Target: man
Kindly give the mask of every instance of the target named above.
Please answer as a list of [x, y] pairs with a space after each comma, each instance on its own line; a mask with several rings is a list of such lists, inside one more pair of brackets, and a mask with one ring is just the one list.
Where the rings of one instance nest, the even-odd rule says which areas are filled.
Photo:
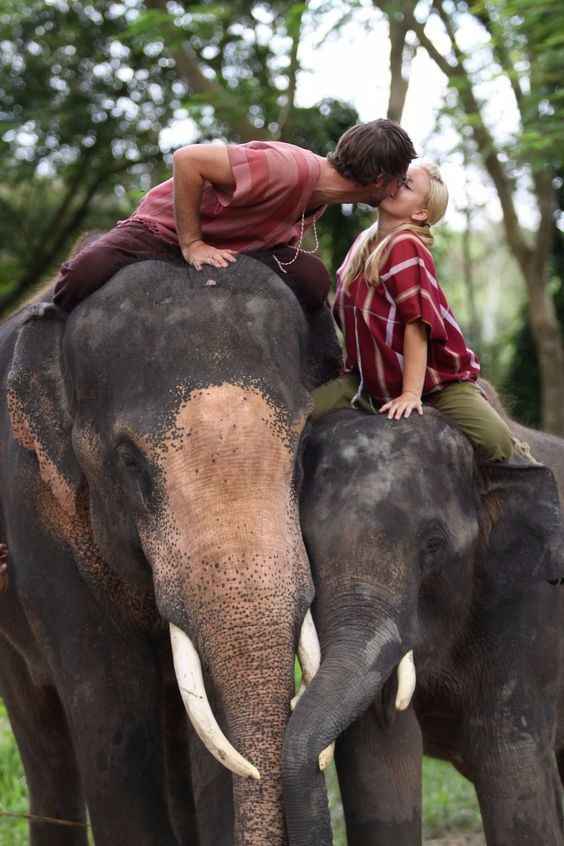
[[304, 233], [319, 219], [329, 204], [363, 202], [376, 207], [384, 197], [395, 193], [416, 153], [407, 134], [397, 124], [383, 119], [351, 127], [338, 141], [336, 151], [325, 158], [289, 143], [259, 141], [225, 146], [213, 144], [192, 145], [179, 149], [174, 155], [173, 177], [148, 192], [134, 213], [63, 265], [56, 281], [54, 302], [67, 312], [127, 264], [146, 258], [181, 256], [199, 271], [206, 264], [222, 268], [235, 261], [237, 252], [252, 253], [286, 277], [306, 307], [315, 308], [323, 303], [329, 288], [329, 275], [320, 261], [301, 248]]

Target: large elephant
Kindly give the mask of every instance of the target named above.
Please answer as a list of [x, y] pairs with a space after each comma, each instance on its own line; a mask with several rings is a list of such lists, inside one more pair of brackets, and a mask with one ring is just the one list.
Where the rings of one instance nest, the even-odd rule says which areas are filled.
[[[435, 411], [400, 422], [347, 409], [328, 415], [313, 427], [305, 448], [302, 523], [316, 589], [314, 610], [323, 656], [321, 669], [298, 704], [287, 728], [284, 752], [284, 781], [290, 846], [326, 846], [332, 842], [322, 776], [316, 763], [321, 750], [338, 736], [336, 756], [350, 846], [412, 846], [421, 842], [421, 751], [451, 761], [476, 786], [488, 846], [561, 846], [564, 842], [559, 771], [564, 772], [564, 719], [555, 731], [558, 709], [564, 718], [563, 638], [563, 591], [545, 582], [563, 574], [558, 494], [552, 473], [543, 466], [477, 468], [469, 441]], [[538, 459], [552, 465], [564, 492], [564, 443], [553, 437], [522, 430]], [[403, 674], [413, 649], [418, 676], [413, 708], [408, 706], [414, 673]]]
[[[127, 267], [66, 317], [50, 304], [32, 304], [5, 323], [0, 334], [2, 384], [1, 437], [2, 535], [10, 550], [9, 591], [0, 596], [0, 694], [5, 698], [30, 784], [32, 813], [82, 821], [86, 801], [97, 846], [117, 843], [146, 846], [196, 842], [188, 812], [180, 836], [173, 809], [181, 803], [182, 765], [164, 750], [183, 734], [175, 708], [181, 698], [168, 687], [172, 667], [167, 628], [171, 628], [176, 675], [185, 705], [209, 749], [234, 771], [234, 843], [249, 846], [282, 846], [286, 841], [281, 796], [280, 754], [293, 688], [293, 664], [300, 630], [314, 592], [300, 528], [297, 498], [300, 438], [311, 405], [310, 390], [334, 374], [341, 357], [327, 309], [306, 313], [291, 290], [261, 263], [242, 255], [232, 267], [197, 272], [186, 265], [152, 260]], [[83, 846], [84, 830], [33, 824], [33, 844]], [[205, 699], [198, 656], [210, 681], [229, 743], [217, 725]], [[208, 836], [211, 843], [231, 842], [231, 831]], [[168, 701], [173, 725], [160, 725]], [[63, 772], [67, 785], [64, 795], [56, 787]], [[176, 787], [164, 786], [165, 774], [176, 779]]]

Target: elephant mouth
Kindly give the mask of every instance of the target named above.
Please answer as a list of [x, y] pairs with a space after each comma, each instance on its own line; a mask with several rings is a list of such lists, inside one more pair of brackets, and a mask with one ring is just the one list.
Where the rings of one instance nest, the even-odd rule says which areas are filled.
[[[260, 772], [233, 747], [220, 728], [215, 718], [206, 692], [200, 659], [198, 653], [189, 637], [178, 627], [171, 623], [170, 634], [175, 672], [180, 693], [188, 716], [194, 729], [210, 753], [225, 767], [240, 777], [261, 780]], [[310, 610], [308, 610], [302, 624], [298, 648], [298, 658], [302, 671], [302, 686], [291, 703], [292, 711], [319, 670], [321, 662], [321, 653], [318, 635]], [[394, 707], [399, 711], [407, 710], [416, 688], [416, 675], [413, 651], [408, 651], [397, 666], [397, 690]], [[323, 772], [333, 760], [334, 740], [319, 754], [319, 767]]]
[[[233, 773], [244, 778], [260, 780], [260, 772], [235, 749], [223, 733], [214, 716], [205, 688], [201, 664], [198, 653], [189, 637], [177, 626], [170, 624], [170, 634], [175, 673], [179, 689], [186, 711], [194, 729], [210, 753], [222, 764]], [[302, 683], [307, 686], [319, 669], [321, 656], [318, 635], [310, 612], [308, 609], [301, 629], [298, 650], [298, 657], [302, 670]], [[319, 762], [323, 769], [332, 761], [333, 744]]]

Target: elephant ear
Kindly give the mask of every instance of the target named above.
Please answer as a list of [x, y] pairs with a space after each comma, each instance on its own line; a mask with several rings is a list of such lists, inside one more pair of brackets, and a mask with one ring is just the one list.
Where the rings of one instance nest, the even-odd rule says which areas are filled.
[[481, 472], [483, 519], [486, 540], [487, 572], [502, 589], [544, 581], [558, 580], [564, 576], [564, 536], [557, 485], [552, 470], [540, 464], [522, 464], [514, 461], [482, 465]]
[[308, 390], [312, 390], [330, 380], [337, 377], [341, 371], [343, 362], [342, 350], [339, 344], [332, 315], [329, 306], [325, 305], [312, 312], [305, 312], [305, 316], [308, 322], [308, 331], [307, 354], [305, 385]]
[[37, 459], [40, 477], [48, 486], [63, 510], [70, 515], [76, 513], [76, 501], [81, 479], [81, 471], [72, 448], [71, 435], [72, 421], [65, 384], [62, 360], [62, 344], [65, 328], [66, 314], [51, 303], [38, 303], [30, 307], [19, 329], [7, 383], [7, 401], [13, 435], [20, 445], [34, 452]]

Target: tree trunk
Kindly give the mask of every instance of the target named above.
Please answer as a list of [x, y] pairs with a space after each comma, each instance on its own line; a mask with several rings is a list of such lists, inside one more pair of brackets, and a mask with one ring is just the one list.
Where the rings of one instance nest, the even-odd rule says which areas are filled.
[[543, 428], [547, 431], [564, 437], [564, 351], [559, 323], [553, 299], [548, 288], [548, 267], [546, 262], [542, 271], [535, 262], [531, 262], [526, 275], [526, 280], [529, 297], [528, 312], [531, 329], [536, 345], [542, 389], [541, 396]]
[[403, 22], [398, 22], [390, 17], [389, 22], [390, 52], [390, 92], [387, 113], [387, 118], [399, 123], [401, 121], [409, 84], [409, 75], [403, 76], [404, 63], [409, 71], [414, 53], [413, 48], [406, 43], [406, 36], [409, 30], [407, 25]]
[[465, 219], [465, 226], [462, 235], [463, 272], [464, 284], [468, 301], [469, 315], [469, 332], [471, 345], [479, 351], [482, 344], [482, 336], [480, 323], [477, 310], [474, 285], [473, 262], [472, 263], [471, 245], [472, 227], [471, 229], [472, 208], [468, 205], [464, 211]]
[[[399, 123], [401, 121], [409, 84], [409, 75], [412, 61], [415, 54], [415, 48], [406, 42], [406, 37], [411, 28], [410, 21], [415, 5], [414, 0], [407, 0], [398, 6], [397, 0], [373, 0], [374, 6], [382, 11], [387, 19], [389, 27], [390, 51], [390, 92], [387, 111], [387, 118]], [[404, 14], [409, 9], [409, 15]]]
[[[173, 45], [170, 50], [170, 54], [175, 61], [178, 77], [188, 86], [190, 93], [208, 97], [208, 102], [221, 110], [222, 117], [229, 126], [233, 134], [237, 136], [241, 142], [252, 140], [269, 138], [270, 134], [266, 129], [257, 127], [251, 122], [242, 105], [237, 99], [236, 92], [227, 90], [215, 79], [211, 79], [205, 75], [197, 55], [186, 39], [181, 46]], [[149, 9], [160, 11], [165, 14], [169, 14], [167, 0], [145, 0], [145, 6]]]
[[[421, 44], [456, 89], [462, 111], [468, 119], [473, 138], [485, 168], [495, 186], [502, 209], [504, 226], [508, 245], [518, 263], [526, 283], [529, 297], [529, 318], [539, 360], [543, 429], [564, 437], [564, 348], [554, 304], [548, 286], [548, 274], [553, 226], [554, 190], [552, 186], [552, 175], [549, 165], [542, 172], [531, 166], [540, 222], [535, 234], [534, 247], [530, 246], [518, 218], [514, 197], [514, 184], [497, 147], [496, 142], [485, 123], [480, 103], [464, 61], [465, 55], [456, 42], [453, 19], [444, 7], [441, 0], [435, 0], [433, 7], [443, 24], [451, 43], [451, 56], [447, 60], [444, 50], [440, 50], [425, 32], [425, 24], [418, 21], [411, 15], [411, 26]], [[517, 104], [521, 105], [522, 92], [519, 88], [516, 92]], [[521, 118], [524, 125], [527, 117], [521, 113]]]

